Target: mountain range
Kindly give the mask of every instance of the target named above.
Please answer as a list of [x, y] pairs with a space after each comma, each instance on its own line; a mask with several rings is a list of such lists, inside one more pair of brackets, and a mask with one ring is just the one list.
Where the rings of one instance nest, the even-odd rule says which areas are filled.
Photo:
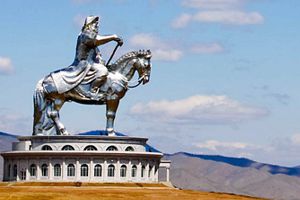
[[[171, 160], [170, 179], [173, 185], [178, 188], [187, 189], [207, 191], [230, 193], [275, 199], [300, 200], [300, 167], [287, 167], [257, 162], [246, 158], [236, 158], [217, 155], [201, 155], [184, 152], [179, 152], [172, 154], [164, 154], [164, 159]], [[0, 151], [7, 151], [11, 149], [11, 143], [17, 141], [17, 135], [0, 132]], [[82, 133], [82, 135], [99, 135], [101, 131], [90, 131], [92, 132]], [[1, 156], [0, 158], [0, 178], [2, 181], [3, 165], [3, 161]], [[149, 151], [158, 151], [158, 150], [150, 146], [148, 146]], [[125, 134], [117, 133], [121, 136]]]

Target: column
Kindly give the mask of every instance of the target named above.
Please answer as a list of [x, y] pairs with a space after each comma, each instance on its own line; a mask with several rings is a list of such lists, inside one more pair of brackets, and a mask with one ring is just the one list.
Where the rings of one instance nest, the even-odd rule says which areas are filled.
[[158, 182], [158, 172], [159, 166], [157, 162], [155, 165], [155, 169], [154, 167], [155, 171], [155, 177], [154, 178], [155, 182]]
[[17, 165], [17, 175], [16, 173], [17, 177], [16, 175], [16, 181], [20, 181], [20, 175], [19, 177], [21, 169], [20, 166], [20, 160], [18, 160]]
[[62, 179], [62, 180], [66, 180], [67, 179], [66, 168], [65, 157], [63, 157], [62, 164], [61, 172], [62, 174], [61, 173]]
[[115, 181], [119, 182], [120, 180], [120, 160], [121, 159], [117, 158], [117, 162], [116, 166], [115, 177], [116, 178]]
[[145, 167], [145, 174], [144, 175], [146, 183], [147, 181], [148, 183], [150, 179], [149, 174], [149, 160], [147, 160], [147, 163]]
[[75, 179], [76, 181], [80, 181], [80, 169], [79, 158], [76, 158], [75, 174]]
[[131, 175], [132, 169], [132, 163], [130, 158], [127, 169], [127, 175], [126, 173], [127, 178], [127, 181], [131, 181], [132, 179], [132, 173]]
[[94, 173], [93, 168], [93, 158], [90, 158], [89, 171], [89, 175], [88, 173], [89, 177], [89, 182], [91, 182], [91, 180], [92, 180], [94, 176], [93, 171]]
[[166, 167], [166, 171], [167, 169], [166, 174], [166, 181], [169, 182], [170, 182], [169, 177], [169, 172], [170, 174], [169, 170], [170, 172], [170, 167], [168, 167], [170, 166]]
[[29, 159], [27, 158], [26, 172], [26, 176], [25, 180], [28, 181], [29, 179], [29, 175], [30, 177], [29, 172], [29, 166], [30, 168], [29, 163]]
[[155, 180], [155, 165], [154, 162], [152, 166], [151, 177], [151, 181], [154, 182]]
[[104, 158], [103, 171], [103, 181], [106, 182], [107, 182], [107, 162], [106, 158]]
[[36, 175], [36, 180], [40, 180], [41, 176], [40, 162], [38, 157], [37, 159], [39, 161], [35, 162], [38, 164], [36, 164], [37, 168]]
[[53, 178], [53, 174], [54, 176], [53, 171], [53, 167], [52, 160], [53, 159], [49, 158], [48, 164], [49, 170], [48, 171], [49, 175], [48, 173], [49, 177], [49, 180], [52, 180]]
[[138, 160], [137, 171], [137, 176], [136, 177], [138, 182], [141, 182], [142, 178], [141, 176], [142, 168], [142, 161], [140, 160]]

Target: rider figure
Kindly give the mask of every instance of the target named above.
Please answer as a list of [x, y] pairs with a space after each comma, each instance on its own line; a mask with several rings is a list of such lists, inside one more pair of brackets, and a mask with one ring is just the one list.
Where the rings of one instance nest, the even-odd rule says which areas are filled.
[[102, 45], [111, 41], [116, 41], [121, 46], [123, 43], [122, 39], [115, 35], [107, 35], [103, 36], [98, 34], [99, 22], [99, 16], [88, 16], [85, 20], [82, 30], [77, 40], [76, 51], [74, 62], [68, 67], [54, 72], [50, 74], [55, 84], [58, 93], [62, 94], [72, 89], [80, 84], [86, 84], [91, 83], [90, 91], [85, 94], [88, 97], [94, 100], [98, 100], [101, 98], [98, 93], [98, 89], [105, 81], [108, 74], [108, 71], [105, 65], [105, 63], [101, 56], [98, 46]]

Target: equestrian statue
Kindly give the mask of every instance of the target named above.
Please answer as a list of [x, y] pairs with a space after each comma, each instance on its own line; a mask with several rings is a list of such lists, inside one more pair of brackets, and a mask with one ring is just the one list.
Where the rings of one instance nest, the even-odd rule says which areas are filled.
[[[150, 50], [142, 50], [129, 52], [119, 58], [112, 64], [109, 63], [118, 47], [123, 45], [123, 40], [116, 35], [98, 35], [99, 21], [99, 17], [95, 16], [90, 16], [86, 18], [80, 34], [77, 39], [76, 52], [74, 62], [69, 66], [51, 73], [38, 82], [34, 92], [34, 112], [33, 135], [69, 135], [59, 116], [59, 111], [66, 101], [72, 101], [83, 104], [102, 105], [106, 104], [106, 116], [107, 120], [106, 127], [107, 134], [110, 136], [115, 136], [114, 127], [114, 121], [120, 100], [125, 94], [129, 87], [129, 82], [137, 71], [139, 77], [137, 86], [141, 83], [145, 84], [149, 81], [151, 69], [151, 54]], [[98, 46], [112, 41], [118, 42], [110, 58], [106, 64], [101, 55]]]

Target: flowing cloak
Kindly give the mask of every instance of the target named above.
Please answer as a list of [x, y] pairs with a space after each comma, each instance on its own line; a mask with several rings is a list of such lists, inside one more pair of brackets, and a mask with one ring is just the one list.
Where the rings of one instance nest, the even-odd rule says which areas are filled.
[[68, 67], [52, 72], [51, 75], [52, 78], [59, 94], [65, 93], [80, 84], [86, 84], [91, 82], [96, 79], [96, 71], [92, 69], [92, 66], [95, 61], [95, 57], [99, 51], [95, 43], [95, 38], [96, 38], [95, 34], [87, 33], [82, 33], [78, 36], [76, 48], [76, 53], [74, 62]]

